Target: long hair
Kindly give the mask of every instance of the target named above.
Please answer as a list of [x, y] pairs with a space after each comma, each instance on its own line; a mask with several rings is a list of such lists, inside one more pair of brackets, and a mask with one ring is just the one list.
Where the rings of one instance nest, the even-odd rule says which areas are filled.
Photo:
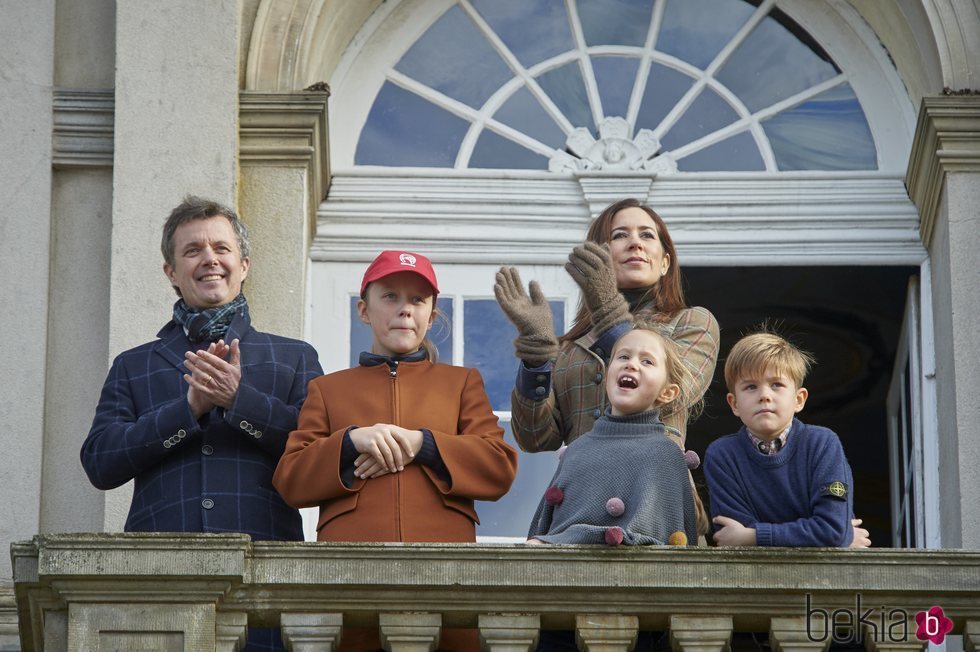
[[[610, 241], [613, 219], [618, 212], [627, 208], [639, 208], [648, 214], [654, 222], [665, 254], [669, 255], [670, 263], [666, 274], [653, 286], [648, 290], [647, 294], [640, 303], [646, 318], [666, 321], [687, 307], [683, 294], [680, 266], [675, 246], [664, 221], [653, 209], [632, 198], [627, 198], [616, 202], [605, 208], [591, 224], [587, 233], [586, 239], [599, 244], [605, 244]], [[580, 297], [578, 310], [571, 327], [559, 340], [563, 343], [576, 340], [592, 328], [591, 314], [583, 299]]]

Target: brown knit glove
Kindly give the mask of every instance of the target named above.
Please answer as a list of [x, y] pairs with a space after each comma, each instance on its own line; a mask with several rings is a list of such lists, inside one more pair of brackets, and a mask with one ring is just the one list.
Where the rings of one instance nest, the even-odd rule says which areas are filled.
[[569, 256], [565, 269], [581, 289], [585, 303], [591, 314], [591, 319], [595, 335], [600, 336], [614, 325], [631, 319], [628, 303], [618, 289], [608, 247], [589, 241], [575, 247]]
[[521, 359], [530, 367], [537, 367], [556, 357], [559, 346], [554, 331], [551, 309], [537, 282], [532, 280], [529, 285], [529, 294], [525, 292], [521, 278], [515, 267], [503, 267], [497, 272], [494, 290], [497, 302], [518, 331], [518, 336], [514, 341], [516, 356]]

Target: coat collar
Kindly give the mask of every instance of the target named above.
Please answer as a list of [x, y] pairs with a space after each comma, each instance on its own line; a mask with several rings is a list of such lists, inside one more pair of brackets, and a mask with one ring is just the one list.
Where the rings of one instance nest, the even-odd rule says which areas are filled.
[[[174, 366], [180, 369], [184, 369], [184, 354], [195, 347], [187, 338], [182, 327], [178, 325], [175, 321], [171, 320], [157, 333], [159, 339], [154, 345], [153, 349]], [[238, 313], [232, 321], [224, 339], [228, 343], [237, 338], [242, 342], [252, 329], [249, 318]]]

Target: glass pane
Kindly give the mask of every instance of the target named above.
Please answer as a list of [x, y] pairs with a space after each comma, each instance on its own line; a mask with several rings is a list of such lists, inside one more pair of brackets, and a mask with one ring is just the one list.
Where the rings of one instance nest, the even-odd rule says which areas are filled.
[[693, 82], [692, 78], [674, 69], [656, 64], [652, 64], [649, 73], [647, 82], [636, 123], [636, 129], [655, 129], [691, 86]]
[[504, 536], [525, 539], [538, 503], [554, 475], [559, 459], [557, 451], [531, 453], [521, 452], [514, 439], [509, 422], [501, 421], [500, 425], [505, 429], [505, 441], [519, 451], [518, 470], [514, 483], [508, 493], [496, 502], [477, 501], [475, 506], [481, 522], [477, 528], [477, 536]]
[[705, 88], [698, 97], [664, 137], [662, 141], [663, 149], [668, 151], [679, 147], [736, 121], [738, 116], [728, 103], [711, 89]]
[[597, 132], [593, 119], [586, 90], [579, 63], [575, 61], [542, 74], [537, 79], [538, 83], [575, 127], [587, 127], [595, 136]]
[[862, 109], [849, 84], [842, 84], [792, 109], [785, 111], [762, 123], [775, 155], [779, 170], [877, 170], [876, 147]]
[[652, 0], [578, 0], [577, 7], [587, 46], [602, 45], [623, 45], [644, 46], [650, 25], [653, 5]]
[[[453, 309], [453, 300], [449, 297], [438, 297], [437, 307], [443, 316], [437, 316], [429, 333], [429, 339], [436, 344], [439, 351], [438, 360], [448, 364], [452, 363], [453, 345], [450, 327], [452, 323]], [[371, 351], [372, 335], [370, 327], [360, 320], [357, 309], [358, 296], [351, 296], [350, 301], [350, 367], [357, 366], [360, 353], [364, 351]]]
[[640, 60], [633, 58], [608, 56], [592, 57], [592, 64], [602, 104], [604, 116], [608, 117], [617, 116], [625, 118], [628, 112], [629, 102]]
[[749, 132], [743, 132], [704, 149], [678, 160], [678, 171], [765, 171], [765, 165], [754, 139]]
[[361, 134], [355, 156], [355, 165], [413, 166], [428, 167], [454, 167], [460, 143], [469, 127], [469, 122], [447, 112], [424, 99], [387, 81], [378, 94]]
[[468, 16], [458, 6], [454, 6], [435, 22], [405, 54], [395, 67], [399, 71], [451, 97], [474, 107], [480, 107], [490, 95], [513, 76], [508, 67]]
[[[477, 368], [483, 377], [490, 400], [494, 410], [511, 410], [510, 397], [519, 363], [513, 354], [512, 342], [518, 333], [494, 299], [467, 299], [464, 305], [464, 366]], [[556, 333], [564, 333], [564, 301], [550, 301]]]
[[668, 0], [656, 46], [657, 50], [677, 57], [702, 69], [708, 65], [752, 14], [756, 8], [747, 2], [727, 0]]
[[558, 149], [563, 149], [565, 145], [566, 135], [548, 114], [527, 88], [522, 87], [503, 104], [493, 117], [500, 122], [520, 131], [543, 143]]
[[546, 59], [574, 48], [574, 43], [564, 3], [555, 1], [531, 2], [524, 0], [471, 0], [472, 4], [512, 52], [525, 67], [530, 67]]
[[715, 76], [737, 95], [753, 113], [835, 76], [839, 71], [822, 50], [811, 41], [805, 32], [781, 13], [774, 12], [754, 29]]
[[469, 168], [516, 169], [527, 169], [546, 170], [549, 163], [548, 159], [508, 139], [493, 132], [488, 129], [483, 129], [475, 147], [469, 163]]

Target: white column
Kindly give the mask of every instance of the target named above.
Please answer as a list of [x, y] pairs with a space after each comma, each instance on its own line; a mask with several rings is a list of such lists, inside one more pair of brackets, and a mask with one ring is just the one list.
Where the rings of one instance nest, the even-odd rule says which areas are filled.
[[976, 483], [976, 469], [980, 463], [980, 380], [980, 367], [974, 362], [980, 358], [980, 295], [976, 292], [980, 284], [980, 138], [980, 95], [925, 97], [921, 110], [906, 179], [909, 194], [920, 210], [922, 239], [929, 251], [932, 268], [933, 323], [936, 346], [936, 371], [939, 460], [940, 527], [943, 547], [980, 548], [980, 483]]
[[[157, 331], [168, 319], [176, 297], [164, 276], [159, 243], [164, 220], [186, 193], [208, 196], [226, 204], [234, 204], [236, 189], [239, 42], [240, 38], [240, 0], [171, 0], [129, 0], [117, 3], [116, 28], [115, 121], [109, 340], [109, 356], [154, 338]], [[120, 529], [128, 506], [128, 492], [121, 489], [106, 498], [106, 530]]]
[[[4, 498], [0, 503], [0, 550], [7, 551], [11, 542], [28, 539], [38, 531], [40, 511], [47, 324], [49, 301], [49, 260], [51, 216], [52, 111], [55, 2], [51, 0], [31, 2], [0, 0], [0, 59], [3, 69], [0, 79], [0, 114], [4, 115], [0, 135], [0, 195], [3, 199], [0, 215], [0, 302], [5, 311], [0, 323], [0, 340], [3, 344], [0, 372], [6, 391], [0, 403], [0, 423], [4, 424], [0, 473], [4, 487]], [[11, 577], [10, 557], [3, 553], [0, 557], [0, 586], [8, 584]]]

